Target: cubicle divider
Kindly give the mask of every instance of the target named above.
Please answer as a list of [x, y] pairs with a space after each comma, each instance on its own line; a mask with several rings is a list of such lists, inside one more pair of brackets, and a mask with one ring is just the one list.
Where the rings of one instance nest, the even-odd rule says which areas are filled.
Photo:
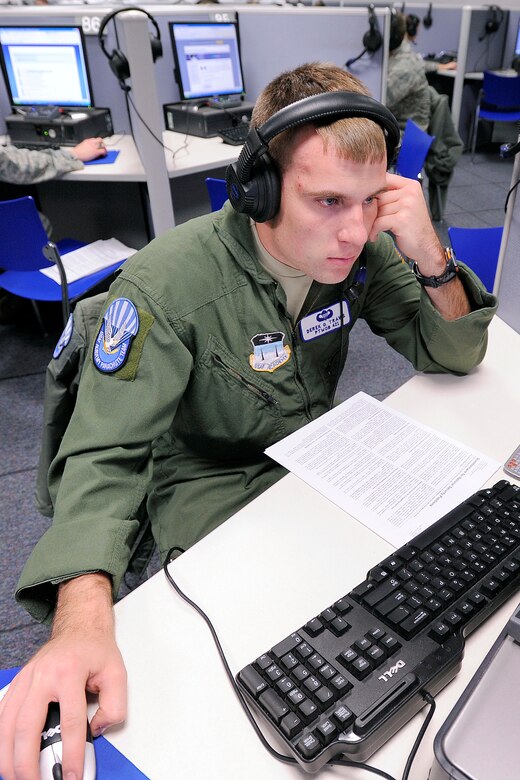
[[[520, 308], [519, 304], [520, 296], [520, 201], [517, 184], [520, 180], [520, 154], [516, 154], [511, 182], [512, 191], [509, 198], [504, 225], [504, 231], [498, 263], [494, 291], [498, 295], [499, 301], [498, 315], [520, 334]], [[513, 362], [518, 360], [518, 356], [511, 356]]]

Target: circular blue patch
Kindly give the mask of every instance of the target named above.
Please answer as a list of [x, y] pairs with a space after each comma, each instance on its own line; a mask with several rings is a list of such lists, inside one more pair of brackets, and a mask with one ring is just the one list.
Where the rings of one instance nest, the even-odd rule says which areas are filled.
[[68, 319], [65, 327], [59, 339], [53, 352], [53, 358], [56, 359], [58, 358], [65, 347], [69, 344], [73, 331], [73, 314], [71, 313]]
[[104, 315], [100, 329], [94, 345], [93, 356], [93, 362], [97, 369], [104, 373], [111, 373], [116, 371], [124, 365], [129, 354], [131, 343], [139, 329], [139, 318], [137, 310], [133, 303], [125, 298], [118, 298], [110, 304]]

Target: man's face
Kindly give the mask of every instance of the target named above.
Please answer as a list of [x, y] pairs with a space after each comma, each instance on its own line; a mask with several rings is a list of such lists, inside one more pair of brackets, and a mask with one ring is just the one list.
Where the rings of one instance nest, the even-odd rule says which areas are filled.
[[282, 178], [281, 203], [279, 212], [271, 222], [257, 224], [258, 237], [269, 253], [286, 265], [300, 270], [318, 282], [329, 284], [339, 283], [346, 278], [366, 243], [378, 211], [377, 196], [386, 187], [386, 166], [384, 161], [372, 164], [355, 162], [339, 157], [331, 145], [325, 154], [321, 137], [311, 128], [302, 131], [293, 153], [293, 157]]

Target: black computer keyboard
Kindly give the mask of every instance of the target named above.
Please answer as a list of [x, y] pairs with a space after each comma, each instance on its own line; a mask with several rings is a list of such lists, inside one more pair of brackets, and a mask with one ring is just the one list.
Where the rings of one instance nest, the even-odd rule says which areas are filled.
[[241, 123], [241, 124], [218, 131], [218, 135], [222, 138], [224, 142], [233, 145], [243, 145], [246, 139], [249, 131], [249, 123]]
[[481, 490], [368, 572], [367, 579], [237, 673], [237, 684], [262, 713], [306, 771], [315, 772], [328, 760], [342, 753], [353, 761], [364, 761], [425, 705], [423, 694], [436, 695], [460, 669], [466, 636], [520, 586], [520, 487], [503, 480], [491, 488]]

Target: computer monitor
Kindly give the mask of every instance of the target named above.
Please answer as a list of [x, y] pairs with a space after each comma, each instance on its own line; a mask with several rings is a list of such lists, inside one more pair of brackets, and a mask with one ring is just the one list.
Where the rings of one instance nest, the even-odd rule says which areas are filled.
[[55, 26], [0, 26], [0, 61], [12, 108], [48, 106], [66, 107], [92, 107], [92, 94], [86, 56], [83, 34], [80, 26]]
[[170, 22], [170, 29], [175, 60], [176, 74], [182, 100], [189, 100], [230, 96], [240, 97], [244, 92], [244, 86], [240, 56], [237, 24], [233, 22]]
[[520, 56], [520, 19], [519, 19], [517, 31], [517, 34], [515, 48], [515, 56]]

